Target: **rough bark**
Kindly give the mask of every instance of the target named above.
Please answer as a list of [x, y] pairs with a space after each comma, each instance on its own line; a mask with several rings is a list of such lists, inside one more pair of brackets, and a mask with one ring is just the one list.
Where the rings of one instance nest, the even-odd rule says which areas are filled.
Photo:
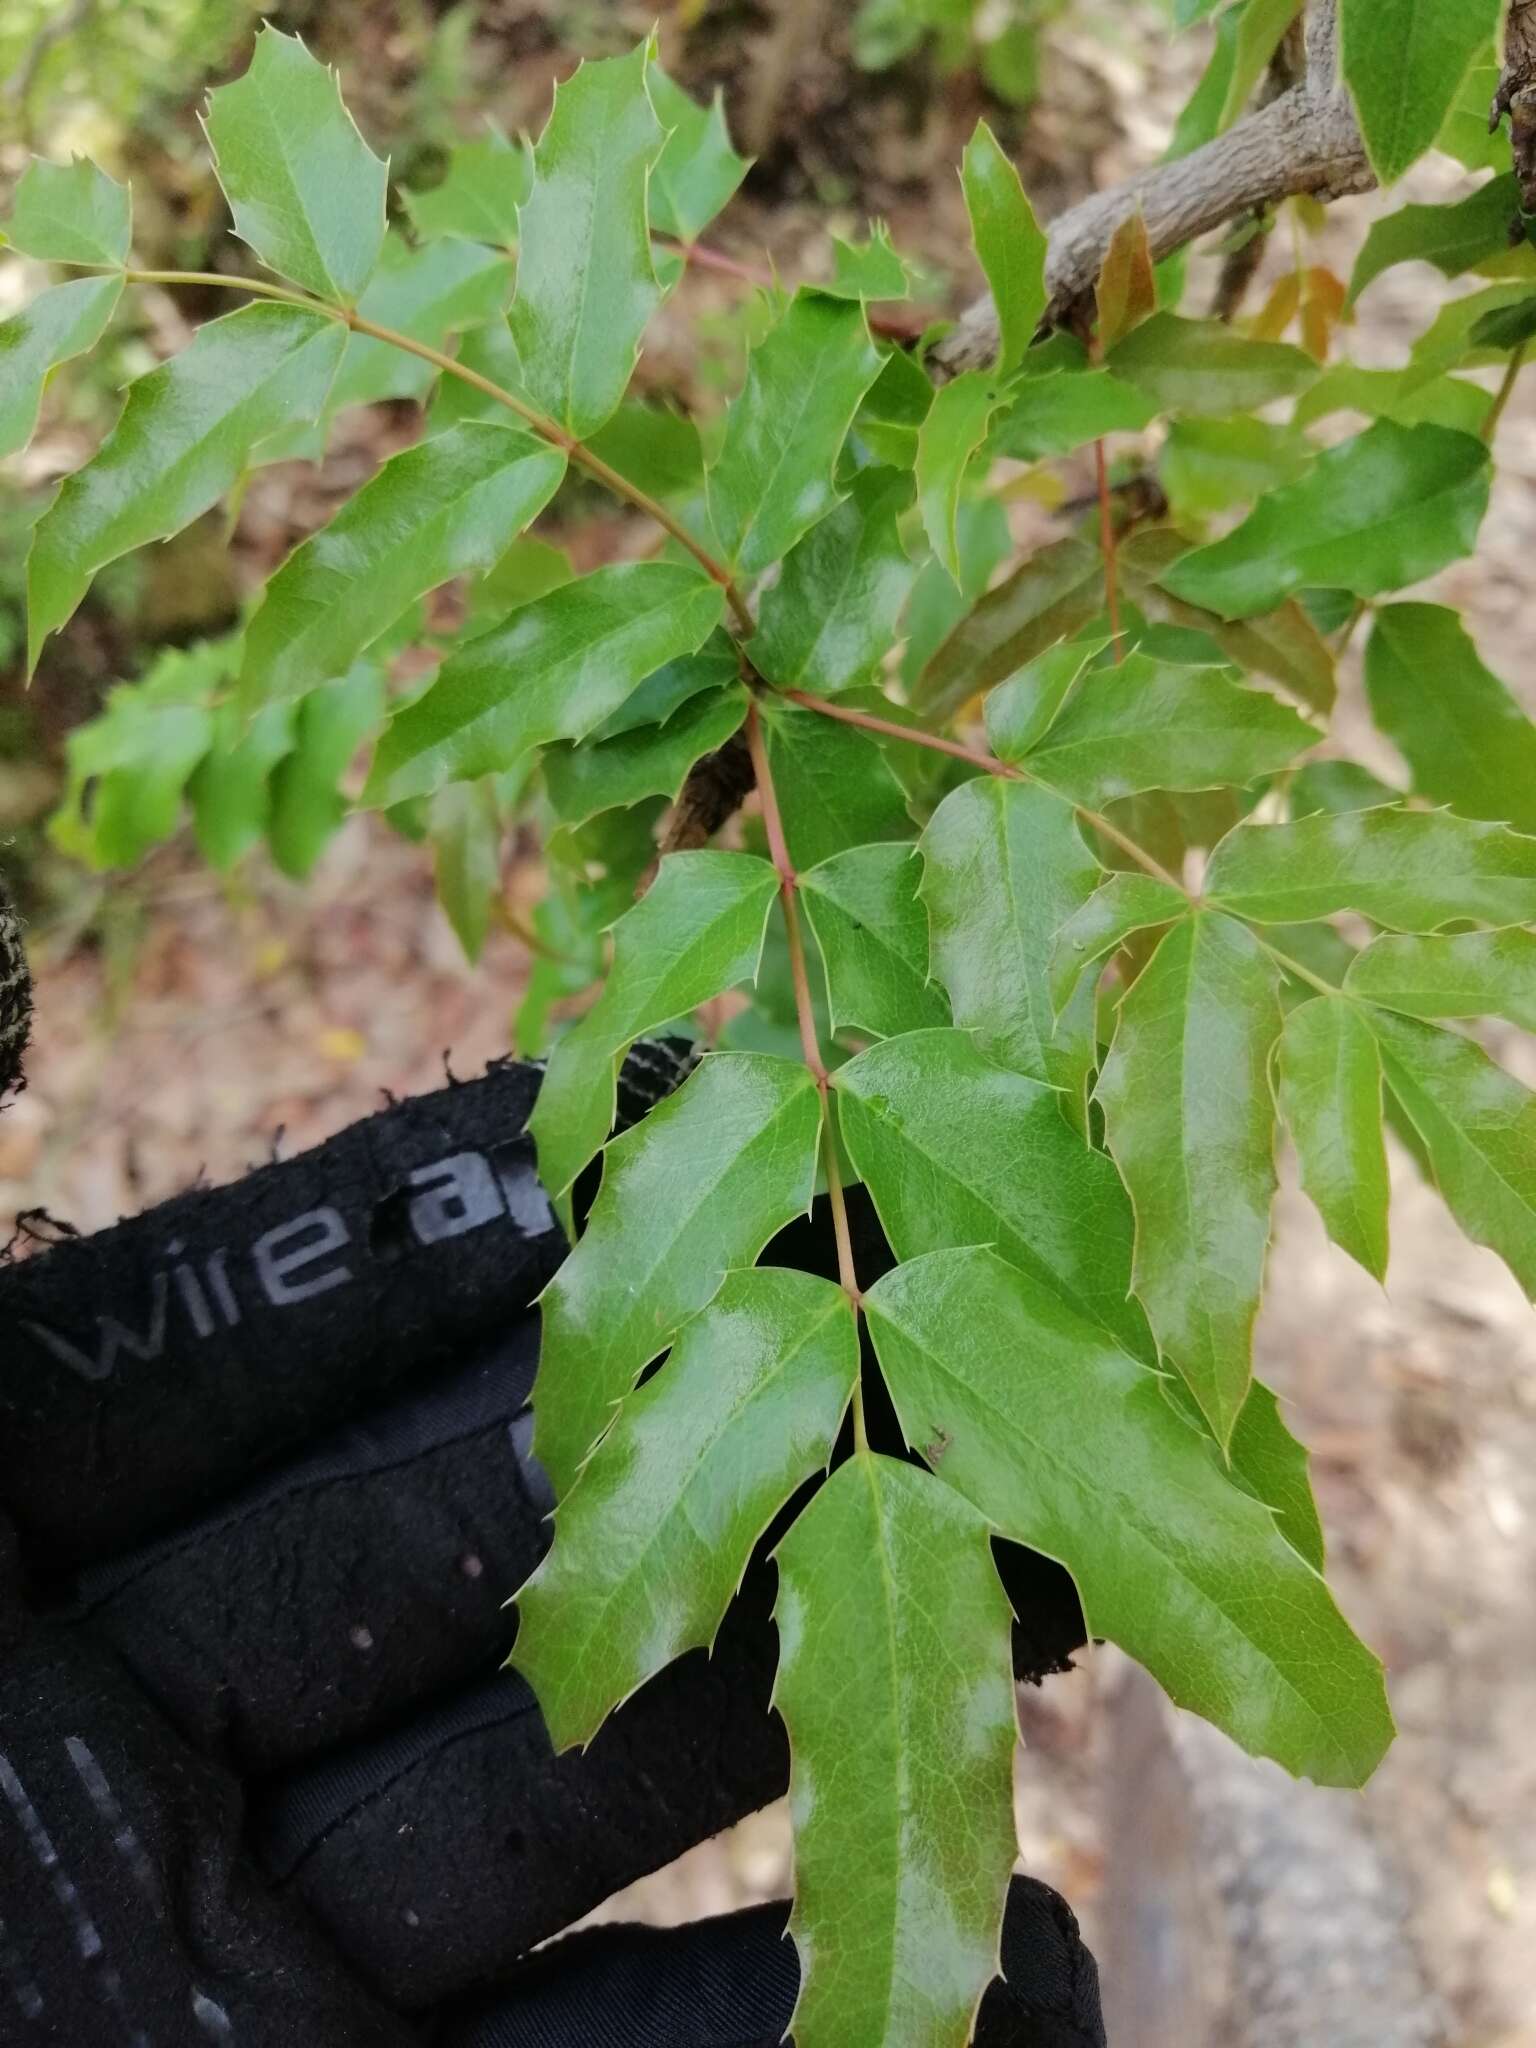
[[31, 1012], [31, 987], [19, 921], [0, 879], [0, 1100], [19, 1079], [29, 1031]]
[[1536, 0], [1512, 0], [1506, 31], [1504, 74], [1491, 111], [1490, 127], [1495, 127], [1506, 112], [1510, 116], [1515, 168], [1521, 184], [1523, 205], [1526, 212], [1536, 212]]

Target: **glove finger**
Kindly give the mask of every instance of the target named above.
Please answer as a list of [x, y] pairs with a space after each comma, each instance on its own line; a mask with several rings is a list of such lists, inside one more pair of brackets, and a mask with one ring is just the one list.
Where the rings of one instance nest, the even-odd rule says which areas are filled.
[[[785, 1935], [788, 1907], [776, 1904], [674, 1930], [628, 1926], [608, 1927], [569, 1937], [535, 1959], [505, 1995], [443, 2026], [437, 2048], [673, 2048], [778, 2048], [791, 2021], [799, 1985], [798, 1957]], [[1065, 1901], [1038, 1881], [1018, 1876], [1011, 1883], [1002, 1942], [1005, 1977], [994, 1982], [983, 2001], [974, 2037], [975, 2048], [1105, 2048], [1096, 1967]]]

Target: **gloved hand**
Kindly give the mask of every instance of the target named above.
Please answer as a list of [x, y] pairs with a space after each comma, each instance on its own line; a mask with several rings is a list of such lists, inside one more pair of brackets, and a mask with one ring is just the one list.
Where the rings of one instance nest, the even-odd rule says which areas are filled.
[[[94, 1239], [66, 1241], [0, 1271], [0, 2045], [310, 2048], [434, 2043], [460, 2048], [747, 2048], [780, 2040], [795, 2002], [796, 1964], [780, 1905], [675, 1932], [609, 1928], [528, 1953], [614, 1891], [781, 1793], [788, 1777], [784, 1733], [767, 1706], [775, 1655], [771, 1563], [755, 1563], [710, 1659], [696, 1652], [645, 1687], [582, 1754], [553, 1755], [529, 1689], [501, 1666], [515, 1625], [504, 1605], [542, 1553], [548, 1493], [528, 1451], [539, 1292], [564, 1251], [522, 1135], [539, 1076], [510, 1066], [382, 1112], [316, 1150], [217, 1192], [193, 1191]], [[1061, 1899], [1020, 1877], [1009, 1901], [1001, 1982], [987, 1994], [978, 2042], [1080, 2048], [1102, 2041], [1094, 1966]], [[1021, 1670], [1057, 1669], [1083, 1637], [1075, 1595], [1058, 1569], [1019, 1552], [1012, 1560]], [[643, 1047], [625, 1070], [631, 1116], [677, 1080], [675, 1057]], [[831, 1234], [819, 1216], [787, 1233], [768, 1257], [832, 1270]]]

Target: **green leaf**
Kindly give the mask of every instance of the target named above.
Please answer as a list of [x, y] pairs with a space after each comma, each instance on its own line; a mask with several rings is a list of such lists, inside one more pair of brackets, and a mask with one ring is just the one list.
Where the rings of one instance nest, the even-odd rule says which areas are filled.
[[1188, 898], [1169, 884], [1137, 871], [1111, 874], [1102, 885], [1061, 927], [1051, 948], [1048, 973], [1052, 1007], [1058, 1015], [1068, 1007], [1087, 969], [1098, 966], [1134, 934], [1176, 921], [1188, 910]]
[[651, 100], [660, 121], [670, 133], [649, 180], [649, 222], [655, 231], [691, 243], [724, 208], [743, 180], [751, 164], [732, 149], [719, 89], [707, 108], [699, 105], [676, 85], [653, 60], [647, 72]]
[[1301, 350], [1282, 344], [1251, 340], [1220, 321], [1187, 319], [1171, 313], [1157, 313], [1108, 352], [1107, 367], [1118, 378], [1135, 386], [1164, 411], [1222, 418], [1255, 410], [1278, 399], [1299, 396], [1316, 378], [1319, 366]]
[[1146, 224], [1139, 207], [1120, 221], [1110, 237], [1096, 284], [1099, 347], [1106, 352], [1152, 317], [1156, 308], [1157, 286]]
[[1325, 995], [1301, 1005], [1287, 1016], [1280, 1044], [1280, 1105], [1297, 1149], [1303, 1187], [1319, 1211], [1331, 1238], [1380, 1281], [1385, 1280], [1388, 1257], [1389, 1176], [1383, 1135], [1381, 1064], [1376, 1041], [1357, 1004]]
[[1223, 1447], [1229, 1440], [1250, 1384], [1253, 1327], [1261, 1292], [1274, 1190], [1275, 1109], [1267, 1066], [1281, 1023], [1275, 969], [1250, 933], [1227, 917], [1199, 913], [1175, 925], [1120, 1002], [1117, 1030], [1096, 1091], [1105, 1115], [1106, 1139], [1137, 1214], [1134, 1289], [1144, 1305], [1164, 1358], [1183, 1376]]
[[206, 124], [218, 178], [232, 208], [235, 228], [264, 264], [326, 300], [354, 303], [369, 281], [383, 244], [388, 166], [367, 147], [342, 101], [336, 74], [311, 56], [301, 41], [267, 26], [257, 35], [250, 64], [242, 77], [210, 94]]
[[1030, 462], [1062, 456], [1111, 433], [1141, 431], [1156, 417], [1157, 405], [1133, 385], [1103, 369], [1083, 367], [1026, 375], [1010, 384], [1003, 409], [990, 431], [990, 453]]
[[912, 500], [912, 480], [900, 471], [877, 467], [854, 478], [848, 498], [800, 540], [784, 561], [779, 579], [762, 597], [759, 628], [749, 650], [760, 673], [776, 684], [828, 695], [872, 678], [893, 642], [915, 573], [902, 544], [897, 522]]
[[1485, 318], [1500, 309], [1524, 304], [1532, 294], [1528, 278], [1494, 285], [1450, 299], [1412, 344], [1406, 378], [1409, 385], [1435, 378], [1452, 369], [1497, 359], [1498, 351], [1480, 354], [1481, 346], [1471, 338]]
[[855, 245], [835, 235], [831, 237], [834, 257], [834, 273], [831, 281], [816, 288], [835, 297], [865, 301], [902, 300], [911, 296], [912, 274], [893, 244], [888, 226], [882, 221], [871, 222], [869, 240]]
[[65, 794], [49, 826], [51, 838], [65, 853], [95, 869], [130, 867], [177, 830], [186, 785], [214, 739], [215, 725], [205, 700], [217, 677], [205, 660], [177, 651], [158, 660], [143, 684], [113, 687], [100, 714], [70, 733], [65, 744], [69, 772]]
[[274, 860], [283, 872], [295, 880], [305, 880], [348, 811], [338, 785], [366, 738], [374, 731], [385, 709], [385, 691], [378, 669], [361, 662], [343, 678], [321, 685], [298, 705], [293, 749], [278, 763], [272, 778], [268, 838]]
[[1502, 67], [1495, 39], [1490, 39], [1467, 73], [1436, 140], [1436, 146], [1471, 171], [1505, 168], [1509, 161], [1509, 139], [1502, 127], [1489, 131], [1488, 110], [1500, 83]]
[[1428, 423], [1475, 435], [1480, 434], [1490, 406], [1489, 393], [1469, 381], [1438, 375], [1427, 381], [1411, 372], [1367, 369], [1341, 361], [1326, 369], [1311, 390], [1300, 400], [1293, 415], [1293, 424], [1302, 429], [1341, 410], [1356, 411], [1373, 418], [1390, 418], [1405, 426]]
[[1430, 425], [1405, 428], [1384, 419], [1359, 436], [1322, 453], [1307, 477], [1268, 496], [1234, 533], [1177, 561], [1163, 580], [1173, 594], [1232, 619], [1268, 610], [1299, 589], [1316, 583], [1367, 598], [1422, 580], [1472, 551], [1488, 500], [1491, 472], [1488, 451], [1478, 439]]
[[594, 738], [603, 741], [644, 726], [664, 725], [684, 703], [706, 692], [726, 689], [740, 680], [740, 660], [734, 644], [722, 630], [715, 631], [698, 652], [671, 660], [645, 679], [623, 704], [595, 729]]
[[1389, 606], [1377, 613], [1366, 652], [1366, 682], [1373, 720], [1406, 758], [1417, 792], [1471, 817], [1509, 823], [1524, 832], [1536, 832], [1536, 727], [1502, 681], [1483, 664], [1456, 611], [1435, 605], [1408, 603]]
[[963, 157], [962, 182], [976, 250], [996, 304], [1001, 338], [999, 368], [1010, 371], [1022, 364], [1049, 299], [1044, 275], [1048, 240], [1038, 224], [1017, 171], [985, 121], [979, 121]]
[[555, 1512], [553, 1549], [518, 1596], [519, 1626], [513, 1661], [533, 1686], [557, 1751], [591, 1740], [606, 1715], [665, 1665], [691, 1648], [710, 1648], [759, 1538], [794, 1488], [828, 1465], [859, 1368], [859, 1344], [849, 1298], [837, 1285], [808, 1273], [768, 1268], [727, 1273], [713, 1301], [680, 1332], [663, 1370], [625, 1399], [613, 1426], [592, 1452], [577, 1486]]
[[0, 324], [0, 458], [26, 445], [35, 427], [45, 383], [54, 366], [90, 350], [103, 333], [121, 295], [122, 279], [118, 275], [77, 279], [43, 291], [28, 306]]
[[1475, 1242], [1494, 1250], [1507, 1264], [1528, 1295], [1536, 1299], [1536, 1097], [1468, 1038], [1374, 1007], [1365, 1012], [1380, 1044], [1386, 1081], [1425, 1145], [1436, 1185], [1463, 1231]]
[[1409, 205], [1373, 224], [1357, 258], [1349, 289], [1349, 301], [1352, 305], [1371, 282], [1393, 266], [1417, 259], [1431, 264], [1447, 277], [1455, 277], [1509, 248], [1511, 224], [1520, 214], [1519, 184], [1512, 173], [1483, 184], [1462, 200], [1448, 205]]
[[877, 1351], [909, 1441], [948, 1440], [939, 1473], [1010, 1537], [1063, 1561], [1076, 1579], [1090, 1634], [1107, 1636], [1148, 1668], [1178, 1704], [1205, 1716], [1243, 1747], [1326, 1784], [1357, 1786], [1368, 1778], [1393, 1736], [1380, 1665], [1350, 1632], [1319, 1575], [1283, 1537], [1272, 1512], [1230, 1481], [1212, 1444], [1173, 1412], [1157, 1376], [1128, 1357], [1032, 1279], [983, 1248], [944, 1252], [899, 1268], [872, 1288], [866, 1303]]
[[1237, 11], [1239, 17], [1233, 51], [1232, 66], [1219, 124], [1223, 130], [1242, 112], [1267, 69], [1284, 34], [1300, 10], [1301, 0], [1247, 0]]
[[1144, 1316], [1130, 1294], [1133, 1228], [1129, 1199], [1111, 1162], [1069, 1126], [1055, 1091], [987, 1061], [964, 1031], [932, 1030], [898, 1037], [870, 1048], [842, 1067], [833, 1078], [840, 1132], [897, 1257], [906, 1260], [956, 1246], [986, 1242], [1132, 1355], [1153, 1364], [1157, 1355]]
[[1210, 516], [1258, 499], [1270, 491], [1297, 481], [1311, 465], [1315, 451], [1295, 428], [1251, 417], [1174, 421], [1163, 449], [1159, 473], [1177, 515]]
[[764, 733], [791, 861], [802, 872], [837, 853], [878, 842], [911, 840], [914, 826], [901, 789], [878, 744], [867, 734], [790, 704], [768, 702], [762, 706]]
[[1352, 910], [1394, 930], [1429, 932], [1461, 918], [1493, 925], [1536, 922], [1536, 839], [1445, 812], [1416, 812], [1387, 806], [1336, 815], [1320, 813], [1282, 825], [1239, 825], [1215, 851], [1206, 879], [1206, 897], [1239, 916], [1263, 923], [1301, 923]]
[[[1276, 1396], [1268, 1386], [1255, 1379], [1233, 1434], [1230, 1447], [1231, 1476], [1274, 1510], [1279, 1528], [1292, 1547], [1320, 1574], [1326, 1565], [1324, 1534], [1312, 1490], [1307, 1452], [1285, 1425]], [[1203, 1427], [1198, 1411], [1182, 1380], [1164, 1380], [1164, 1390], [1179, 1409]]]
[[666, 662], [698, 649], [720, 620], [722, 592], [692, 568], [665, 561], [609, 565], [518, 608], [504, 625], [465, 644], [449, 658], [426, 691], [395, 714], [381, 741], [364, 799], [386, 805], [437, 789], [446, 781], [502, 772], [532, 747], [560, 738], [581, 739], [617, 710], [638, 684]]
[[[448, 349], [453, 333], [495, 320], [505, 340], [505, 323], [498, 320], [514, 275], [511, 264], [499, 252], [460, 240], [443, 239], [413, 250], [393, 235], [386, 240], [377, 270], [357, 309], [371, 321], [442, 351]], [[363, 334], [351, 334], [327, 406], [328, 419], [347, 408], [390, 398], [424, 398], [438, 374], [433, 365], [388, 343]], [[443, 416], [441, 392], [433, 413], [432, 430], [469, 416], [505, 417], [505, 408], [453, 379], [443, 381], [475, 402], [461, 405], [452, 419]], [[509, 373], [500, 361], [487, 363], [468, 342], [458, 351], [464, 362], [499, 381]], [[263, 450], [264, 459], [276, 459], [279, 451]]]
[[40, 261], [97, 266], [121, 266], [127, 263], [131, 237], [131, 193], [86, 159], [76, 157], [66, 166], [33, 157], [16, 186], [5, 238], [16, 251]]
[[211, 746], [193, 774], [188, 789], [199, 848], [212, 866], [226, 873], [266, 834], [271, 814], [270, 777], [280, 761], [291, 751], [295, 741], [296, 707], [291, 703], [267, 706], [248, 725], [237, 702], [229, 696], [217, 710]]
[[1509, 351], [1525, 348], [1536, 336], [1536, 295], [1518, 304], [1497, 308], [1480, 317], [1471, 331], [1470, 340], [1473, 348]]
[[1048, 791], [1022, 782], [983, 777], [962, 785], [940, 804], [920, 842], [925, 867], [920, 893], [930, 915], [933, 969], [949, 991], [957, 1025], [972, 1032], [980, 1049], [1001, 1064], [1076, 1095], [1095, 1059], [1091, 1015], [1072, 1013], [1058, 1022], [1053, 1014], [1046, 972], [1050, 946], [1058, 930], [1094, 891], [1102, 873], [1079, 832], [1072, 806]]
[[416, 598], [459, 575], [489, 569], [553, 496], [565, 473], [566, 456], [518, 428], [470, 421], [395, 454], [329, 522], [294, 551], [274, 576], [247, 629], [240, 691], [248, 706], [301, 694], [317, 678], [341, 674]]
[[1517, 927], [1439, 936], [1382, 936], [1355, 957], [1344, 982], [1347, 993], [1420, 1019], [1500, 1017], [1528, 1031], [1536, 1032], [1536, 933]]
[[958, 528], [959, 509], [972, 459], [983, 446], [999, 396], [992, 374], [973, 370], [960, 375], [939, 389], [929, 413], [918, 433], [916, 471], [918, 497], [924, 525], [935, 554], [957, 585], [961, 583]]
[[501, 895], [501, 821], [493, 780], [450, 784], [431, 798], [428, 821], [438, 898], [470, 962], [479, 961], [489, 930], [493, 903]]
[[628, 400], [587, 442], [590, 449], [641, 489], [659, 498], [691, 494], [702, 488], [704, 473], [704, 458], [698, 430], [691, 421], [663, 407]]
[[1097, 549], [1071, 535], [1037, 552], [1006, 580], [980, 598], [933, 654], [912, 692], [913, 707], [932, 723], [952, 717], [971, 697], [1005, 680], [1057, 642], [1076, 633], [1102, 610], [1104, 590], [1102, 561]]
[[518, 213], [532, 192], [532, 164], [526, 144], [512, 142], [492, 126], [485, 135], [450, 149], [445, 177], [435, 186], [425, 191], [406, 190], [402, 196], [417, 236], [423, 241], [452, 236], [505, 249], [515, 249], [518, 238]]
[[798, 2048], [841, 2048], [878, 2041], [886, 2048], [964, 2048], [984, 1989], [998, 1968], [1002, 1915], [1015, 1852], [1011, 1786], [1015, 1723], [1008, 1650], [1009, 1608], [991, 1560], [987, 1527], [981, 1515], [922, 1471], [865, 1451], [837, 1471], [777, 1549], [780, 1664], [774, 1699], [790, 1736], [796, 1880], [791, 1929], [801, 1954], [802, 1985], [790, 2025]]
[[1095, 807], [1149, 789], [1191, 790], [1245, 784], [1281, 768], [1320, 739], [1316, 729], [1265, 692], [1237, 685], [1223, 669], [1183, 667], [1134, 652], [1116, 666], [1087, 675], [1026, 760], [1031, 773], [1073, 801]]
[[882, 369], [883, 359], [871, 339], [862, 306], [802, 289], [749, 358], [745, 387], [728, 411], [722, 450], [708, 478], [709, 502], [716, 533], [734, 567], [751, 576], [780, 558], [840, 501], [832, 476], [840, 449], [860, 403]]
[[987, 735], [993, 753], [1001, 760], [1017, 765], [1039, 743], [1088, 666], [1108, 643], [1107, 636], [1094, 635], [1051, 648], [988, 693], [982, 705]]
[[910, 846], [894, 843], [857, 847], [831, 857], [800, 877], [802, 899], [825, 964], [833, 1030], [854, 1029], [885, 1038], [949, 1023], [949, 1007], [941, 990], [929, 980], [929, 921], [916, 893], [920, 870]]
[[576, 745], [563, 743], [547, 749], [543, 765], [551, 802], [562, 823], [580, 824], [603, 811], [660, 796], [675, 800], [693, 764], [722, 745], [741, 727], [747, 712], [746, 692], [737, 684], [726, 690], [712, 690], [687, 699], [664, 724], [633, 728], [608, 739]]
[[645, 78], [653, 47], [645, 42], [624, 57], [586, 62], [556, 89], [553, 112], [535, 151], [533, 193], [522, 210], [517, 293], [509, 319], [528, 397], [573, 435], [585, 438], [613, 414], [629, 386], [644, 328], [661, 297], [652, 262], [646, 210], [647, 181], [662, 153], [665, 135], [647, 95]]
[[543, 1343], [534, 1400], [534, 1448], [562, 1500], [575, 1483], [587, 1453], [651, 1359], [666, 1348], [676, 1331], [711, 1300], [728, 1269], [751, 1264], [776, 1231], [809, 1208], [814, 1185], [821, 1105], [814, 1078], [802, 1063], [761, 1054], [708, 1054], [686, 1084], [607, 1148], [602, 1185], [583, 1237], [543, 1294]]
[[614, 926], [614, 962], [598, 1001], [555, 1048], [529, 1127], [537, 1143], [541, 1178], [553, 1197], [563, 1196], [607, 1138], [615, 1119], [617, 1071], [624, 1055], [636, 1038], [756, 975], [768, 911], [779, 883], [770, 863], [744, 854], [707, 850], [670, 855], [661, 862], [654, 885]]
[[251, 304], [199, 328], [188, 348], [131, 384], [122, 416], [95, 457], [65, 481], [35, 528], [28, 563], [29, 667], [34, 665], [44, 639], [71, 616], [99, 568], [148, 541], [165, 538], [191, 522], [236, 482], [254, 445], [292, 419], [313, 419], [321, 409], [345, 341], [340, 323], [285, 304]]
[[1432, 146], [1468, 70], [1497, 27], [1500, 0], [1341, 0], [1339, 21], [1344, 75], [1354, 98], [1371, 162], [1383, 184], [1391, 184]]

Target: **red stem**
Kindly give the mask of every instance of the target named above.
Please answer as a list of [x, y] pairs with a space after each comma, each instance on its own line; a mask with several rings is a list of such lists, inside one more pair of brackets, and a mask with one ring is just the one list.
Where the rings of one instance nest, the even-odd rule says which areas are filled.
[[1104, 559], [1107, 610], [1117, 663], [1123, 659], [1123, 644], [1120, 613], [1117, 540], [1113, 517], [1106, 446], [1102, 436], [1094, 444], [1100, 519], [1101, 546]]

